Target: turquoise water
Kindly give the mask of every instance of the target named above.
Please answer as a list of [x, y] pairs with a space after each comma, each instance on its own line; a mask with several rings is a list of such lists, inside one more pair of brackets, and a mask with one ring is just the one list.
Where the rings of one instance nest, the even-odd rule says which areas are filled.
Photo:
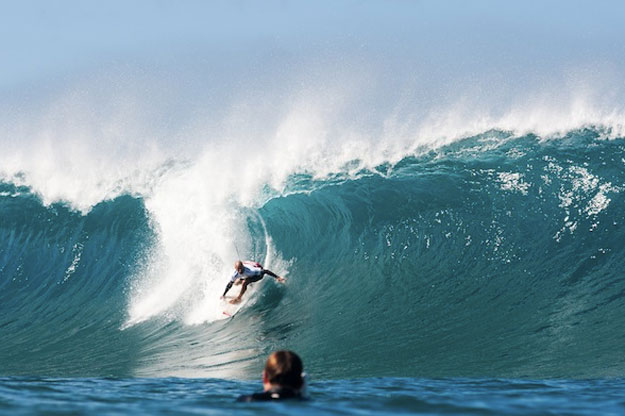
[[[410, 377], [598, 378], [622, 376], [625, 366], [621, 350], [625, 337], [620, 318], [625, 312], [623, 200], [625, 147], [622, 139], [605, 140], [591, 130], [572, 132], [563, 139], [546, 141], [534, 136], [515, 137], [505, 133], [489, 133], [350, 177], [317, 180], [305, 175], [292, 175], [284, 192], [268, 196], [257, 208], [241, 207], [233, 221], [241, 251], [290, 278], [286, 287], [265, 279], [249, 294], [248, 301], [231, 321], [224, 318], [218, 298], [230, 273], [230, 262], [210, 253], [200, 258], [185, 250], [166, 253], [167, 233], [159, 229], [143, 198], [126, 194], [97, 204], [85, 214], [60, 203], [45, 205], [27, 186], [4, 182], [0, 191], [1, 238], [0, 374], [7, 376], [162, 376], [255, 378], [268, 352], [286, 346], [302, 355], [313, 378]], [[195, 235], [196, 228], [174, 228], [174, 242], [183, 244]]]

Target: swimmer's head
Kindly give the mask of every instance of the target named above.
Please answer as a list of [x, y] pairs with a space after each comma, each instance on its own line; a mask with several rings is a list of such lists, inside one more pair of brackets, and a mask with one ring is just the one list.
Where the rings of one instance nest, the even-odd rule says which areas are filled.
[[283, 350], [272, 353], [268, 358], [263, 373], [263, 384], [265, 391], [275, 387], [285, 387], [297, 390], [301, 389], [304, 383], [303, 376], [303, 365], [299, 356], [292, 351]]

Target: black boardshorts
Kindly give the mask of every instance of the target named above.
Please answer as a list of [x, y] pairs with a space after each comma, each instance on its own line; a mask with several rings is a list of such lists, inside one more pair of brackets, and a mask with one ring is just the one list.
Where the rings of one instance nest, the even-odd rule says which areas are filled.
[[260, 274], [257, 276], [253, 276], [247, 277], [243, 280], [248, 284], [252, 283], [262, 280], [266, 272], [264, 271], [266, 270], [262, 270]]

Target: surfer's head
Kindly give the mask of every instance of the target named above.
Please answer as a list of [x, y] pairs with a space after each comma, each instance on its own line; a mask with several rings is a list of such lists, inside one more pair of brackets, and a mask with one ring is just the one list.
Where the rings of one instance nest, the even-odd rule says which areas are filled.
[[274, 352], [268, 357], [263, 374], [263, 385], [265, 391], [278, 387], [289, 388], [296, 390], [300, 390], [303, 385], [303, 365], [299, 356], [292, 351], [284, 350]]
[[240, 273], [243, 273], [244, 269], [244, 267], [242, 261], [238, 260], [237, 260], [234, 265], [235, 270]]

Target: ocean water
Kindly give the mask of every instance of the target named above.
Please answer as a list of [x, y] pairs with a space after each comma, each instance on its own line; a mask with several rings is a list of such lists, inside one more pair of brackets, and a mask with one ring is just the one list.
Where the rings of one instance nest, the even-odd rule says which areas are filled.
[[[0, 87], [0, 414], [463, 414], [625, 414], [625, 66], [620, 3], [517, 3], [477, 2], [355, 2], [307, 8], [296, 2], [189, 3], [184, 7], [148, 3], [96, 12], [97, 7], [57, 7], [6, 19], [9, 51]], [[285, 403], [235, 403], [237, 396], [258, 391], [265, 358], [276, 349], [291, 349], [303, 357], [310, 401]], [[257, 261], [288, 280], [283, 286], [268, 278], [252, 285], [235, 317], [224, 316], [221, 296], [237, 259]]]
[[307, 415], [364, 415], [424, 414], [491, 415], [511, 414], [536, 415], [552, 414], [565, 415], [621, 415], [625, 406], [623, 395], [623, 379], [570, 381], [556, 380], [547, 381], [492, 379], [437, 379], [391, 378], [386, 377], [323, 381], [309, 384], [308, 391], [312, 400], [268, 403], [236, 403], [235, 398], [243, 391], [253, 391], [259, 383], [214, 379], [168, 378], [147, 379], [73, 378], [0, 378], [1, 413], [18, 415], [43, 414], [61, 415], [68, 414], [142, 414], [185, 415], [207, 414], [280, 415], [298, 414]]
[[[115, 414], [119, 413], [182, 414], [239, 412], [253, 414], [392, 414], [396, 413], [453, 414], [619, 414], [625, 411], [622, 348], [625, 342], [622, 318], [625, 312], [624, 246], [625, 139], [597, 127], [574, 130], [556, 138], [492, 130], [368, 168], [356, 159], [330, 175], [320, 176], [307, 171], [290, 173], [278, 191], [261, 178], [254, 199], [237, 201], [232, 194], [207, 194], [202, 210], [188, 196], [197, 166], [169, 161], [148, 195], [124, 190], [85, 209], [70, 200], [47, 201], [45, 191], [30, 185], [27, 173], [5, 176], [0, 187], [0, 309], [0, 411], [7, 414]], [[260, 373], [267, 354], [280, 347], [295, 350], [303, 358], [309, 379], [310, 402], [291, 404], [235, 404], [236, 396], [260, 389]], [[238, 252], [289, 278], [285, 287], [267, 279], [254, 286], [238, 314], [230, 319], [221, 313], [219, 298]]]

